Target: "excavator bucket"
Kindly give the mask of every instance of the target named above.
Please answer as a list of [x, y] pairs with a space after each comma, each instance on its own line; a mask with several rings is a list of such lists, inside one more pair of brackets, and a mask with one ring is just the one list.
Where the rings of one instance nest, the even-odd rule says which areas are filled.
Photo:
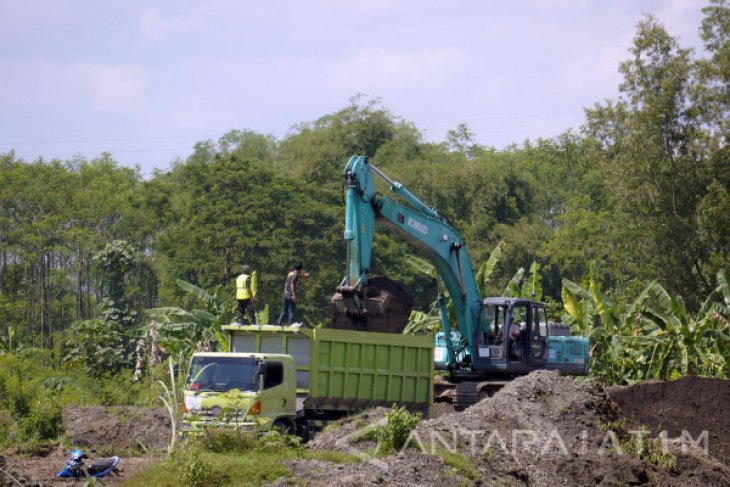
[[332, 328], [346, 330], [351, 330], [400, 334], [406, 326], [415, 301], [400, 284], [384, 276], [373, 276], [368, 279], [367, 285], [360, 291], [351, 291], [340, 289], [331, 299], [333, 313]]

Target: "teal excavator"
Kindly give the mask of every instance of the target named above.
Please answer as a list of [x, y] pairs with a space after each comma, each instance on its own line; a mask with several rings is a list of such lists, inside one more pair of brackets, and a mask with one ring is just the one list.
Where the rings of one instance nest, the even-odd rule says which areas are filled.
[[[564, 374], [583, 375], [588, 372], [588, 342], [586, 338], [570, 336], [568, 327], [558, 323], [548, 323], [544, 304], [534, 300], [520, 298], [479, 296], [473, 265], [464, 241], [445, 216], [422, 201], [402, 184], [389, 178], [364, 156], [355, 156], [348, 161], [344, 173], [346, 208], [344, 237], [347, 247], [346, 275], [332, 299], [333, 328], [392, 333], [402, 333], [415, 302], [401, 285], [384, 276], [370, 275], [373, 239], [376, 221], [416, 246], [436, 269], [442, 330], [435, 337], [435, 368], [445, 372], [438, 376], [435, 385], [435, 399], [452, 402], [460, 410], [491, 394], [512, 378], [540, 369], [555, 369]], [[381, 178], [402, 202], [376, 191], [375, 177]], [[450, 323], [444, 286], [452, 302], [456, 323]]]

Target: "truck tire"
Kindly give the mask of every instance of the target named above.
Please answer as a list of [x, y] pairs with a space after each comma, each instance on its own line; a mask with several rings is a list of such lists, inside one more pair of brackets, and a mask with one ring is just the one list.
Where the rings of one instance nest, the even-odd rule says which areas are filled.
[[277, 419], [273, 424], [271, 429], [283, 435], [289, 435], [293, 434], [294, 430], [293, 429], [292, 424], [289, 420], [285, 419]]
[[312, 431], [308, 421], [306, 420], [300, 419], [295, 422], [295, 434], [302, 439], [302, 443], [306, 443], [311, 439]]

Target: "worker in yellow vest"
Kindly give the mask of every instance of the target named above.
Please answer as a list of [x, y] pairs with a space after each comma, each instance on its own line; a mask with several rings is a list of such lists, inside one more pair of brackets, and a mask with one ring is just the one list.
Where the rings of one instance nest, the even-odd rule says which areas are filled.
[[245, 322], [244, 314], [248, 312], [250, 324], [256, 324], [255, 308], [256, 290], [256, 272], [252, 270], [251, 265], [245, 264], [241, 267], [242, 273], [237, 277], [236, 282], [237, 316], [237, 322], [243, 325]]

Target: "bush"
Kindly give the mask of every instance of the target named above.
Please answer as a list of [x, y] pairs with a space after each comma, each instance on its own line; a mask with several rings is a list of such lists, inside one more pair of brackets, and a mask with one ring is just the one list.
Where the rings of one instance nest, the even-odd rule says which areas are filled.
[[412, 414], [404, 407], [398, 407], [394, 404], [391, 411], [387, 413], [387, 424], [377, 429], [377, 434], [380, 444], [378, 450], [379, 453], [387, 454], [400, 450], [405, 444], [410, 434], [422, 417], [421, 413]]
[[195, 442], [204, 449], [215, 453], [240, 452], [253, 448], [257, 440], [258, 433], [237, 431], [229, 428], [215, 428], [211, 427], [205, 429], [202, 435]]
[[0, 449], [6, 446], [10, 443], [10, 440], [16, 436], [17, 430], [17, 425], [10, 412], [5, 410], [0, 410]]
[[46, 439], [56, 439], [62, 432], [61, 404], [71, 404], [79, 406], [132, 404], [137, 405], [148, 405], [154, 402], [156, 391], [147, 383], [130, 383], [132, 372], [125, 369], [116, 375], [106, 374], [100, 377], [91, 377], [84, 366], [78, 369], [58, 367], [58, 357], [51, 352], [34, 349], [26, 349], [18, 353], [7, 353], [0, 356], [0, 446], [42, 441]]
[[200, 487], [210, 485], [220, 485], [224, 479], [214, 471], [212, 464], [201, 457], [200, 452], [194, 447], [186, 452], [185, 466], [182, 477], [183, 485], [194, 487]]
[[51, 398], [46, 398], [33, 401], [28, 415], [21, 419], [21, 432], [24, 438], [30, 440], [54, 439], [62, 433], [62, 420], [61, 407], [55, 399]]
[[131, 346], [125, 338], [117, 324], [99, 319], [75, 322], [67, 331], [66, 336], [64, 361], [70, 364], [82, 364], [86, 366], [90, 374], [97, 377], [109, 372], [118, 372], [125, 367], [130, 367], [132, 363]]

